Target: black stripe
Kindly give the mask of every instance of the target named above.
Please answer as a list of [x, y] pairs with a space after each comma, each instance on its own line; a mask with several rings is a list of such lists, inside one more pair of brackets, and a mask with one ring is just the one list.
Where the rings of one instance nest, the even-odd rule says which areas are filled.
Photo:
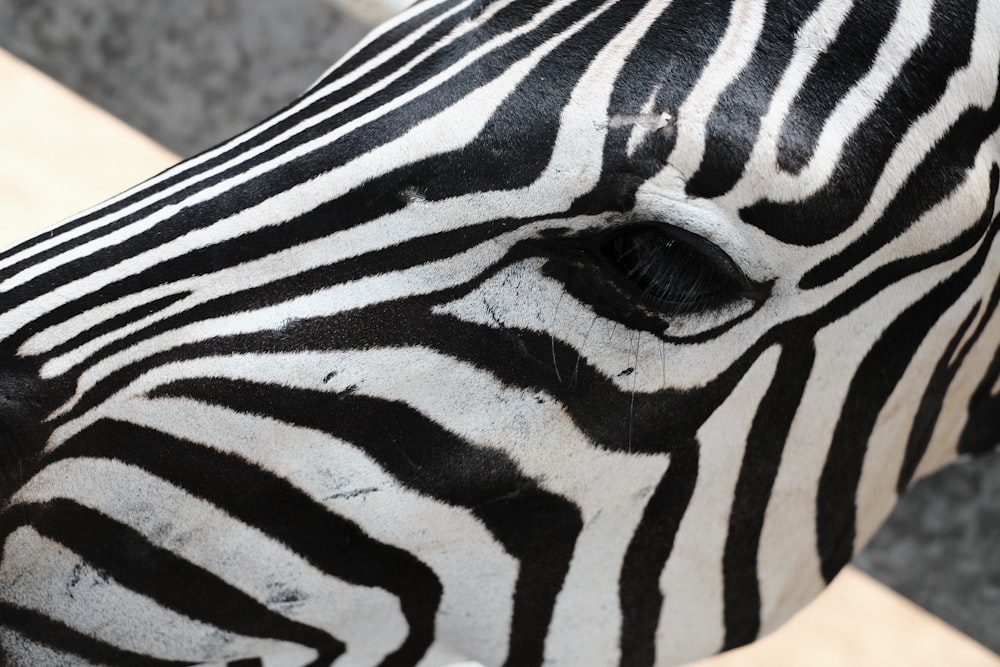
[[544, 642], [557, 595], [562, 585], [582, 523], [577, 507], [539, 487], [537, 483], [520, 472], [515, 462], [500, 452], [467, 443], [405, 405], [351, 393], [316, 392], [223, 379], [180, 381], [161, 387], [152, 396], [182, 396], [247, 413], [268, 415], [283, 422], [317, 429], [358, 446], [395, 477], [420, 492], [452, 505], [470, 508], [513, 556], [520, 560], [511, 631], [511, 645], [506, 664], [511, 667], [523, 667], [542, 664]]
[[[641, 0], [620, 0], [536, 63], [533, 76], [526, 76], [496, 110], [475, 140], [458, 151], [418, 163], [407, 169], [408, 175], [404, 180], [421, 190], [428, 199], [440, 200], [468, 193], [515, 189], [529, 186], [540, 177], [549, 165], [562, 122], [562, 114], [581, 78], [599, 52], [634, 16], [645, 2]], [[587, 12], [596, 10], [600, 1], [574, 2], [574, 13], [558, 22], [548, 21], [538, 32], [551, 37], [565, 32], [581, 22]], [[526, 8], [515, 2], [506, 11], [524, 12]], [[505, 67], [514, 64], [512, 57]]]
[[1000, 395], [993, 394], [993, 389], [1000, 380], [1000, 348], [995, 353], [972, 397], [967, 420], [959, 440], [958, 451], [963, 454], [984, 454], [1000, 446], [1000, 420], [996, 419], [1000, 411]]
[[[907, 444], [905, 456], [897, 482], [897, 492], [902, 493], [907, 489], [919, 463], [928, 446], [950, 385], [969, 353], [993, 318], [1000, 303], [1000, 283], [997, 283], [985, 305], [981, 303], [970, 314], [955, 335], [943, 354], [925, 391]], [[958, 451], [962, 453], [980, 453], [1000, 444], [1000, 424], [996, 418], [1000, 411], [1000, 400], [991, 395], [1000, 373], [1000, 351], [999, 349], [969, 401], [968, 419], [959, 440]], [[997, 225], [993, 204], [1000, 184], [1000, 169], [995, 164], [991, 174], [990, 204], [980, 223], [988, 220]], [[979, 309], [979, 323], [952, 361], [954, 351]]]
[[[852, 380], [821, 476], [817, 500], [817, 535], [823, 575], [829, 582], [849, 560], [855, 548], [856, 511], [856, 493], [869, 440], [880, 412], [912, 360], [916, 350], [939, 319], [980, 274], [1000, 227], [994, 224], [981, 239], [980, 246], [974, 256], [958, 270], [905, 311], [889, 325], [863, 359]], [[992, 199], [982, 221], [989, 222], [992, 216]], [[979, 224], [969, 232], [981, 232], [983, 225]]]
[[322, 631], [285, 618], [212, 574], [152, 543], [134, 529], [70, 500], [58, 498], [35, 505], [16, 506], [3, 518], [7, 535], [21, 523], [30, 523], [42, 536], [59, 543], [80, 556], [97, 570], [106, 572], [119, 584], [154, 601], [161, 606], [220, 629], [247, 637], [271, 638], [316, 649], [320, 657], [312, 666], [327, 664], [344, 652], [344, 644]]
[[[709, 3], [702, 0], [676, 0], [668, 5], [630, 52], [616, 80], [607, 111], [609, 116], [642, 114], [646, 101], [656, 92], [652, 113], [668, 112], [673, 117], [697, 81], [725, 33], [732, 0], [719, 0]], [[634, 128], [630, 123], [620, 127], [609, 127], [605, 139], [601, 180], [591, 191], [574, 202], [570, 210], [575, 213], [593, 213], [611, 210], [631, 210], [638, 186], [663, 168], [676, 142], [677, 135], [672, 124], [652, 133], [629, 155], [628, 144]]]
[[[925, 389], [916, 413], [906, 444], [903, 462], [897, 477], [896, 490], [900, 495], [906, 491], [919, 464], [928, 447], [943, 406], [949, 388], [966, 355], [978, 338], [978, 335], [972, 335], [953, 362], [952, 358], [958, 346], [974, 319], [981, 304], [976, 304], [954, 334], [943, 352]], [[982, 328], [988, 321], [985, 317], [980, 324]]]
[[861, 2], [853, 4], [833, 43], [821, 54], [796, 95], [782, 126], [778, 142], [777, 160], [780, 169], [797, 174], [813, 157], [825, 121], [849, 91], [871, 68], [877, 53], [898, 14], [900, 0], [881, 0], [877, 2]]
[[[203, 228], [342, 165], [364, 153], [397, 137], [420, 122], [435, 115], [506, 71], [517, 60], [526, 56], [535, 48], [571, 27], [599, 4], [599, 0], [586, 0], [569, 5], [531, 31], [485, 54], [446, 81], [400, 108], [383, 114], [337, 140], [203, 202], [186, 207], [175, 215], [157, 224], [155, 229], [111, 247], [95, 252], [60, 270], [56, 276], [48, 273], [11, 292], [10, 299], [26, 300], [40, 289], [39, 281], [47, 290], [118, 263], [151, 247], [160, 246], [194, 230]], [[466, 48], [452, 48], [418, 65], [401, 80], [336, 116], [304, 129], [254, 158], [257, 164], [279, 157], [310, 141], [324, 137], [346, 123], [394, 99], [411, 87], [443, 70], [465, 54]], [[221, 173], [201, 180], [149, 208], [143, 208], [95, 232], [67, 242], [0, 271], [0, 280], [47, 257], [61, 254], [71, 247], [147, 217], [154, 211], [180, 203], [198, 191], [241, 176], [248, 166], [241, 163], [229, 167]], [[408, 186], [425, 186], [427, 198], [444, 198], [455, 186], [453, 164], [469, 165], [486, 158], [486, 154], [476, 155], [459, 150], [457, 155], [438, 157], [431, 161], [447, 171], [424, 185], [419, 181], [426, 177], [427, 165], [419, 169], [411, 167], [393, 178], [403, 178]], [[339, 221], [339, 228], [363, 223], [362, 207]], [[383, 187], [365, 200], [367, 205], [377, 202], [376, 208], [381, 208], [386, 192], [399, 192], [399, 188], [387, 189]], [[244, 153], [261, 141], [261, 137], [237, 149]], [[580, 71], [588, 62], [573, 54]], [[328, 233], [335, 230], [327, 219], [321, 227]], [[475, 44], [478, 37], [474, 34], [466, 38]], [[158, 190], [167, 186], [158, 183]]]
[[441, 594], [440, 584], [434, 574], [416, 558], [402, 550], [376, 542], [354, 524], [328, 511], [287, 482], [234, 455], [221, 453], [146, 428], [102, 420], [75, 436], [53, 453], [52, 460], [82, 456], [113, 458], [148, 471], [196, 496], [207, 500], [232, 516], [283, 543], [320, 570], [354, 584], [382, 588], [398, 597], [410, 631], [404, 643], [383, 662], [384, 667], [403, 667], [417, 663], [433, 641], [435, 617]]
[[[92, 663], [107, 665], [127, 665], [131, 667], [184, 667], [190, 665], [189, 661], [176, 661], [164, 660], [142, 655], [104, 643], [34, 611], [18, 607], [4, 602], [0, 602], [0, 627], [7, 628], [36, 643], [62, 653], [74, 655]], [[4, 662], [5, 667], [43, 667], [38, 665], [27, 665]], [[10, 658], [0, 654], [0, 658]]]
[[698, 477], [699, 449], [696, 440], [690, 439], [681, 443], [672, 452], [668, 469], [645, 507], [642, 518], [626, 552], [619, 578], [619, 597], [623, 616], [620, 642], [622, 667], [652, 667], [655, 663], [656, 629], [664, 600], [659, 585], [659, 578], [672, 551], [678, 528], [690, 502]]
[[806, 21], [818, 4], [818, 0], [798, 0], [794, 2], [768, 3], [760, 36], [749, 62], [735, 81], [731, 83], [721, 95], [706, 122], [704, 155], [698, 170], [687, 183], [686, 190], [688, 195], [708, 198], [720, 196], [733, 188], [743, 174], [760, 129], [760, 122], [766, 113], [775, 89], [793, 56], [796, 44], [795, 37], [802, 23]]
[[975, 19], [978, 2], [963, 0], [937, 0], [932, 14], [930, 34], [899, 71], [892, 84], [875, 109], [848, 140], [838, 160], [832, 178], [810, 198], [799, 202], [785, 203], [766, 200], [741, 210], [740, 217], [781, 242], [797, 245], [816, 245], [843, 233], [859, 216], [868, 203], [886, 164], [909, 128], [941, 99], [953, 75], [968, 64], [975, 30]]
[[263, 661], [259, 658], [249, 658], [247, 659], [232, 661], [227, 663], [227, 667], [263, 667]]
[[[143, 187], [117, 202], [103, 206], [44, 233], [46, 238], [56, 236], [77, 227], [111, 215], [133, 205], [140, 204], [139, 210], [98, 230], [64, 242], [31, 258], [4, 268], [0, 273], [0, 280], [27, 266], [46, 258], [57, 256], [84, 242], [102, 237], [127, 224], [144, 218], [163, 206], [179, 203], [202, 188], [205, 182], [200, 177], [207, 172], [231, 161], [237, 162], [226, 170], [226, 174], [239, 174], [247, 168], [244, 156], [252, 147], [261, 145], [297, 127], [302, 123], [358, 93], [402, 68], [429, 49], [467, 16], [461, 13], [444, 22], [410, 47], [359, 80], [300, 108], [286, 118], [261, 131], [248, 142], [227, 149], [197, 165], [186, 161], [163, 172], [166, 176], [152, 188]], [[332, 82], [330, 75], [340, 76], [359, 66], [421, 24], [446, 11], [452, 3], [442, 3], [437, 7], [411, 20], [384, 35], [339, 66], [313, 88], [317, 88]], [[40, 237], [35, 237], [0, 252], [0, 262], [32, 246]], [[180, 191], [155, 203], [141, 204], [149, 196], [188, 182]], [[413, 71], [395, 85], [402, 86], [397, 95], [423, 82]], [[302, 142], [293, 135], [271, 153], [272, 157]], [[297, 100], [271, 117], [279, 115], [301, 103]], [[360, 115], [356, 110], [351, 118]]]
[[[721, 375], [698, 390], [666, 390], [649, 394], [636, 394], [618, 389], [613, 380], [604, 376], [573, 348], [542, 333], [504, 329], [464, 322], [450, 316], [430, 314], [435, 306], [461, 296], [469, 289], [468, 285], [452, 290], [385, 303], [332, 316], [293, 322], [280, 331], [220, 337], [185, 345], [145, 358], [110, 375], [88, 391], [73, 410], [53, 421], [55, 426], [97, 405], [147, 371], [167, 363], [202, 357], [246, 353], [273, 353], [424, 345], [490, 370], [501, 381], [510, 386], [546, 391], [560, 401], [579, 427], [598, 445], [611, 451], [652, 452], [660, 453], [673, 448], [672, 438], [664, 438], [663, 427], [667, 423], [680, 442], [687, 440], [721, 402], [753, 361], [773, 340], [760, 340]], [[607, 414], [634, 415], [632, 432], [619, 421], [606, 419]], [[575, 370], [562, 382], [553, 369], [553, 354], [558, 367]]]
[[[313, 292], [384, 273], [398, 271], [454, 256], [501, 234], [507, 233], [540, 220], [533, 218], [522, 220], [495, 220], [476, 225], [418, 237], [387, 247], [300, 272], [292, 270], [264, 284], [246, 288], [234, 284], [233, 291], [205, 301], [176, 314], [154, 322], [102, 347], [85, 360], [83, 364], [92, 365], [101, 359], [134, 346], [144, 340], [198, 321], [212, 319], [282, 303]], [[156, 287], [164, 283], [164, 276], [206, 275], [271, 254], [280, 245], [292, 245], [313, 240], [317, 225], [328, 213], [327, 206], [298, 219], [305, 224], [276, 228], [267, 228], [227, 241], [208, 249], [196, 250], [135, 275], [126, 277], [93, 293], [59, 307], [33, 321], [31, 329], [10, 338], [5, 344], [15, 348], [27, 337], [47, 327], [57, 326], [87, 309], [100, 307], [103, 303]], [[94, 327], [64, 341], [43, 356], [50, 358], [72, 351], [100, 335], [123, 325], [126, 314], [101, 322], [95, 322]], [[136, 309], [135, 321], [158, 307], [166, 308], [175, 300], [168, 297]]]
[[[799, 284], [802, 289], [814, 289], [834, 281], [890, 243], [917, 222], [923, 214], [945, 199], [968, 180], [984, 143], [1000, 126], [1000, 94], [989, 109], [971, 109], [963, 113], [906, 179], [888, 207], [872, 228], [841, 251], [819, 263], [804, 275]], [[996, 195], [995, 175], [991, 175], [991, 202]]]
[[[348, 59], [336, 65], [326, 72], [307, 92], [311, 92], [322, 88], [349, 74], [378, 57], [423, 26], [432, 22], [460, 4], [462, 0], [448, 0], [425, 8], [416, 16], [410, 18], [381, 33], [363, 46]], [[469, 12], [461, 12], [458, 16], [442, 22], [449, 30], [460, 20], [469, 18]], [[413, 52], [407, 60], [424, 51], [424, 48], [416, 49], [412, 47], [408, 50]], [[438, 35], [431, 43], [435, 42], [443, 35]], [[374, 81], [382, 80], [381, 76]], [[363, 86], [370, 85], [370, 81]]]
[[[191, 291], [179, 290], [171, 294], [151, 300], [138, 306], [133, 307], [106, 319], [102, 320], [92, 317], [88, 320], [92, 325], [73, 337], [62, 340], [43, 355], [49, 358], [73, 351], [96, 338], [111, 333], [168, 308], [176, 303], [190, 297]], [[90, 309], [82, 308], [71, 309], [69, 305], [65, 305], [35, 321], [33, 327], [34, 333], [45, 330], [46, 325], [51, 326], [64, 323], [67, 319], [56, 315], [70, 315], [70, 310], [75, 310], [77, 317]], [[98, 299], [106, 293], [102, 290], [94, 295]], [[100, 307], [99, 303], [94, 303], [92, 307]], [[141, 290], [135, 290], [132, 294], [137, 294]], [[108, 301], [106, 295], [101, 301]], [[13, 340], [7, 343], [14, 344]]]
[[728, 650], [755, 641], [760, 629], [760, 594], [757, 570], [761, 531], [786, 442], [814, 363], [815, 349], [809, 340], [784, 348], [771, 383], [758, 408], [749, 434], [732, 505], [723, 560], [725, 639], [722, 650]]

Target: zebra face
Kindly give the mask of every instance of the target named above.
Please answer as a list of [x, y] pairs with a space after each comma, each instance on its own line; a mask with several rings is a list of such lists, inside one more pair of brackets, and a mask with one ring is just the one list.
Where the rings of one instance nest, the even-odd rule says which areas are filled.
[[205, 662], [284, 653], [293, 664], [430, 665], [467, 655], [490, 665], [672, 665], [754, 640], [806, 603], [848, 561], [914, 477], [997, 442], [1000, 251], [996, 250], [998, 6], [958, 0], [733, 2], [597, 0], [446, 2], [422, 4], [377, 31], [284, 113], [0, 257], [0, 333], [10, 405], [0, 416], [9, 429], [0, 589], [3, 648], [13, 664], [39, 664], [40, 656], [131, 664], [139, 656]]

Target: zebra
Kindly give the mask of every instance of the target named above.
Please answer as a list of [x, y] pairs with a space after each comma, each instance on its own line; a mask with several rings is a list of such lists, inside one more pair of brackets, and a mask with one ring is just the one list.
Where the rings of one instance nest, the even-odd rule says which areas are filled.
[[674, 665], [747, 643], [775, 628], [815, 596], [860, 547], [913, 480], [961, 456], [991, 451], [1000, 439], [1000, 255], [997, 236], [999, 5], [971, 0], [537, 0], [427, 0], [380, 26], [286, 109], [247, 132], [0, 254], [2, 558], [0, 562], [0, 653], [10, 665], [440, 665], [465, 659], [509, 667]]

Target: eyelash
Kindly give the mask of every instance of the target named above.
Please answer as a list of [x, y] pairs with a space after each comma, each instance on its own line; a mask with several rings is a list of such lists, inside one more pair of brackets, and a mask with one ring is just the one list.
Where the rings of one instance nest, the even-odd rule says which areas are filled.
[[752, 285], [732, 260], [719, 248], [699, 237], [685, 231], [652, 223], [637, 223], [618, 229], [600, 244], [600, 253], [617, 274], [619, 282], [638, 294], [641, 305], [668, 315], [695, 313], [721, 307], [747, 296], [752, 296]]

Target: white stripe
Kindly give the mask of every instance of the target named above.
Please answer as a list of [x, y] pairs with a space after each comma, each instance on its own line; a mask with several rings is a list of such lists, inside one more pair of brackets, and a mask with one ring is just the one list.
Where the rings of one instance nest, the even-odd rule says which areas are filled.
[[37, 611], [84, 634], [124, 650], [167, 660], [207, 659], [221, 661], [240, 656], [265, 654], [277, 651], [301, 651], [303, 647], [273, 640], [243, 637], [214, 628], [162, 607], [151, 600], [125, 588], [96, 570], [70, 550], [42, 536], [31, 527], [20, 527], [9, 535], [4, 545], [4, 558], [0, 565], [0, 599], [20, 607]]
[[758, 559], [762, 612], [762, 634], [772, 631], [823, 589], [819, 558], [816, 552], [816, 507], [819, 482], [837, 422], [842, 415], [844, 401], [854, 373], [889, 324], [900, 314], [923, 297], [940, 282], [942, 276], [955, 271], [969, 256], [962, 257], [913, 275], [891, 285], [849, 314], [818, 332], [815, 337], [816, 358], [784, 448], [782, 459], [765, 518]]
[[[134, 212], [163, 200], [173, 194], [252, 159], [256, 156], [283, 143], [296, 134], [345, 110], [384, 85], [385, 79], [380, 79], [373, 88], [365, 89], [323, 113], [310, 116], [298, 125], [255, 147], [235, 155], [230, 160], [204, 172], [196, 172], [196, 168], [226, 152], [248, 143], [263, 133], [352, 82], [405, 50], [414, 41], [453, 14], [463, 10], [472, 0], [467, 0], [383, 51], [379, 55], [337, 80], [320, 89], [310, 90], [289, 107], [245, 132], [218, 146], [191, 158], [131, 189], [71, 218], [67, 223], [140, 192], [147, 196], [107, 216], [42, 239], [4, 261], [0, 266], [17, 263], [55, 246], [101, 228]], [[430, 50], [421, 52], [414, 61], [398, 69], [389, 79], [397, 79], [420, 62], [447, 45], [452, 38], [463, 35], [467, 30], [455, 32], [437, 43]], [[167, 188], [157, 187], [169, 178], [181, 176], [186, 172], [195, 172], [187, 178]], [[421, 7], [428, 9], [441, 0], [431, 3], [420, 3]], [[353, 53], [364, 46], [366, 40], [355, 46]], [[334, 68], [344, 62], [349, 53]]]
[[766, 4], [757, 0], [736, 0], [732, 7], [726, 32], [688, 97], [677, 112], [677, 140], [667, 164], [666, 170], [679, 172], [685, 179], [693, 175], [701, 162], [705, 146], [707, 120], [721, 95], [729, 84], [736, 79], [749, 62], [763, 28]]
[[[997, 342], [1000, 338], [1000, 310], [996, 310], [964, 360], [949, 389], [944, 402], [927, 451], [915, 471], [914, 481], [954, 461], [959, 454], [958, 449], [960, 438], [969, 418], [969, 406], [973, 404], [972, 395], [984, 379], [997, 353]], [[1000, 240], [994, 240], [991, 256], [992, 261], [988, 261], [984, 271], [970, 289], [974, 292], [978, 291], [985, 304], [986, 296], [996, 287], [1000, 270]], [[992, 393], [993, 397], [999, 393], [1000, 380], [996, 381]], [[996, 446], [1000, 443], [975, 443]]]
[[[422, 348], [206, 358], [164, 366], [136, 381], [124, 393], [139, 397], [159, 384], [186, 377], [226, 377], [272, 383], [279, 375], [287, 386], [332, 392], [345, 391], [350, 385], [359, 394], [404, 402], [452, 432], [476, 444], [505, 452], [516, 461], [526, 476], [539, 481], [545, 489], [577, 503], [586, 525], [571, 565], [565, 592], [559, 597], [551, 633], [558, 645], [575, 632], [582, 618], [613, 628], [620, 624], [615, 562], [620, 564], [647, 499], [666, 469], [668, 457], [609, 452], [595, 445], [579, 431], [555, 400], [545, 394], [507, 388], [489, 374], [471, 365]], [[169, 430], [181, 428], [191, 437], [224, 443], [224, 434], [237, 426], [217, 417], [207, 422], [225, 425], [211, 438], [204, 437], [205, 420], [183, 427], [185, 414], [204, 414], [206, 406], [171, 413], [155, 426]], [[108, 411], [101, 409], [58, 430], [53, 439], [55, 444]], [[135, 409], [124, 407], [112, 414], [134, 420], [149, 419], [156, 409], [139, 409], [140, 402]], [[267, 441], [292, 443], [303, 434], [297, 433]], [[424, 555], [428, 548], [409, 544], [407, 549]], [[373, 506], [365, 505], [365, 517], [372, 518]], [[621, 415], [623, 428], [627, 428], [628, 415]], [[349, 516], [346, 507], [336, 510]], [[292, 459], [316, 461], [316, 457]]]
[[[322, 629], [347, 644], [351, 651], [374, 665], [405, 638], [407, 626], [395, 597], [381, 590], [346, 583], [320, 571], [285, 546], [256, 529], [240, 522], [220, 509], [140, 469], [114, 460], [78, 458], [60, 461], [43, 469], [15, 494], [13, 503], [44, 502], [58, 498], [71, 499], [135, 530], [152, 543], [196, 565], [283, 616]], [[189, 423], [193, 412], [189, 410], [176, 417]], [[209, 415], [203, 416], [201, 425], [213, 424]], [[370, 624], [370, 618], [379, 618], [377, 626]]]
[[[510, 596], [517, 578], [517, 562], [508, 555], [470, 510], [446, 505], [404, 487], [361, 450], [328, 435], [263, 417], [243, 414], [185, 399], [145, 399], [138, 397], [110, 408], [107, 416], [143, 426], [226, 453], [237, 454], [289, 482], [334, 513], [358, 524], [374, 539], [414, 554], [433, 570], [444, 588], [438, 615], [439, 631], [462, 647], [499, 664], [504, 660], [511, 613]], [[385, 612], [375, 609], [379, 600], [360, 594], [325, 594], [304, 581], [299, 588], [314, 591], [334, 605], [329, 623], [355, 656], [372, 657], [398, 631], [397, 606]], [[332, 361], [311, 355], [301, 361], [312, 370], [317, 390]], [[247, 378], [262, 382], [273, 366], [263, 357], [262, 375], [252, 371]], [[225, 378], [234, 367], [224, 362], [213, 375]], [[465, 605], [473, 599], [479, 601], [474, 614]], [[281, 572], [294, 572], [292, 565], [270, 568]], [[198, 372], [189, 365], [182, 370]]]
[[697, 481], [691, 500], [674, 538], [674, 549], [660, 577], [659, 586], [665, 598], [657, 628], [656, 659], [664, 664], [685, 664], [720, 651], [725, 638], [723, 559], [736, 486], [742, 466], [754, 464], [744, 460], [747, 439], [761, 401], [773, 378], [779, 356], [779, 348], [773, 347], [758, 358], [733, 391], [698, 431], [699, 459]]
[[[552, 338], [576, 349], [583, 364], [589, 364], [623, 391], [652, 392], [668, 387], [679, 388], [698, 387], [730, 366], [743, 351], [747, 331], [759, 331], [764, 316], [705, 342], [697, 343], [662, 341], [653, 334], [654, 344], [635, 349], [635, 337], [645, 332], [629, 329], [625, 324], [596, 315], [592, 306], [568, 295], [562, 282], [544, 275], [542, 258], [531, 258], [505, 267], [468, 294], [454, 301], [433, 307], [434, 314], [447, 314], [467, 322], [532, 331]], [[728, 310], [713, 310], [702, 315], [704, 325], [720, 325], [733, 317]], [[553, 375], [567, 379], [573, 375], [574, 367], [553, 369]], [[671, 325], [689, 319], [697, 321], [698, 315], [674, 317]], [[775, 313], [767, 313], [767, 324], [773, 325]], [[665, 334], [676, 333], [664, 322]]]
[[309, 87], [308, 92], [322, 97], [365, 74], [386, 62], [390, 58], [386, 54], [398, 54], [413, 44], [417, 35], [421, 36], [429, 32], [430, 27], [440, 24], [442, 20], [468, 8], [472, 0], [466, 0], [441, 13], [438, 18], [423, 23], [396, 43], [392, 44], [355, 68], [349, 69], [340, 77], [323, 88], [317, 88], [318, 84], [332, 75], [341, 67], [348, 63], [363, 50], [388, 32], [422, 14], [426, 13], [442, 4], [446, 4], [452, 0], [423, 0], [415, 3], [409, 3], [409, 7], [387, 20], [381, 22], [371, 30], [332, 65]]
[[0, 628], [0, 656], [6, 659], [4, 664], [14, 667], [27, 667], [66, 666], [77, 667], [104, 667], [85, 660], [79, 656], [68, 654], [30, 640], [9, 629]]
[[[60, 415], [71, 409], [84, 394], [98, 382], [120, 368], [174, 346], [226, 336], [272, 330], [280, 331], [295, 320], [333, 315], [353, 309], [393, 300], [405, 296], [412, 296], [459, 284], [475, 277], [482, 269], [501, 258], [507, 246], [485, 244], [456, 256], [393, 273], [378, 275], [338, 285], [255, 311], [243, 312], [189, 324], [144, 340], [105, 358], [87, 369], [79, 379], [76, 393], [52, 415]], [[39, 374], [44, 378], [53, 377], [66, 368], [61, 363], [79, 361], [72, 352], [43, 366]]]
[[[251, 218], [250, 230], [274, 225], [306, 212], [351, 190], [359, 184], [392, 170], [435, 154], [457, 149], [471, 141], [490, 118], [490, 114], [543, 57], [578, 31], [614, 0], [610, 1], [572, 28], [556, 35], [488, 84], [475, 89], [465, 98], [443, 112], [428, 119], [402, 136], [337, 169], [287, 190], [266, 201], [207, 228], [192, 232], [170, 244], [180, 250], [175, 256], [209, 244], [214, 240], [232, 238], [246, 232], [231, 228], [235, 221]], [[266, 162], [256, 161], [239, 175], [201, 190], [182, 202], [163, 207], [129, 226], [33, 265], [0, 284], [0, 292], [9, 290], [77, 258], [88, 256], [101, 249], [124, 242], [194, 205], [217, 198], [229, 190], [325, 146], [446, 83], [471, 64], [489, 52], [500, 49], [518, 36], [529, 33], [554, 13], [571, 4], [574, 0], [562, 0], [548, 6], [529, 22], [512, 31], [500, 35], [464, 55], [461, 59], [414, 89], [316, 139], [294, 148]], [[117, 270], [107, 270], [60, 288], [61, 302], [105, 285], [117, 276], [138, 272], [145, 267], [125, 266], [120, 263]], [[55, 307], [50, 299], [40, 298], [21, 307], [31, 306], [37, 312]], [[259, 152], [251, 150], [239, 155], [237, 161], [249, 160]], [[8, 330], [4, 320], [19, 318], [6, 314], [0, 318], [0, 332]], [[306, 125], [319, 122], [324, 116], [311, 116]], [[414, 145], [429, 148], [427, 152], [414, 151]], [[154, 255], [167, 252], [162, 245]], [[346, 108], [347, 103], [327, 115]]]
[[[824, 0], [804, 23], [796, 35], [795, 47], [788, 65], [772, 96], [766, 114], [761, 120], [760, 129], [757, 140], [740, 181], [734, 189], [743, 192], [744, 199], [753, 192], [757, 197], [772, 190], [776, 179], [782, 178], [786, 181], [797, 181], [795, 177], [779, 168], [777, 164], [778, 140], [791, 107], [801, 89], [821, 55], [834, 42], [844, 22], [854, 5], [854, 0]], [[823, 183], [811, 183], [807, 180], [804, 184], [799, 182], [794, 186], [799, 192], [814, 189]], [[838, 154], [833, 153], [825, 156], [830, 162], [823, 162], [821, 166], [831, 168], [836, 165], [836, 160], [829, 159]], [[809, 178], [819, 176], [806, 168]], [[814, 155], [811, 163], [816, 163]]]
[[[727, 206], [737, 210], [766, 198], [776, 202], [802, 200], [827, 184], [839, 163], [844, 146], [873, 111], [895, 80], [903, 66], [929, 35], [932, 0], [902, 0], [895, 23], [883, 40], [871, 68], [843, 97], [825, 121], [810, 162], [796, 175], [779, 169], [773, 159], [756, 161], [746, 171], [748, 177], [723, 198]], [[852, 236], [866, 230], [892, 198], [877, 196], [869, 204], [869, 209], [850, 230]], [[882, 180], [897, 186], [906, 174], [894, 173], [892, 178]], [[776, 142], [777, 135], [762, 135], [761, 141]], [[768, 152], [776, 152], [776, 144]]]

